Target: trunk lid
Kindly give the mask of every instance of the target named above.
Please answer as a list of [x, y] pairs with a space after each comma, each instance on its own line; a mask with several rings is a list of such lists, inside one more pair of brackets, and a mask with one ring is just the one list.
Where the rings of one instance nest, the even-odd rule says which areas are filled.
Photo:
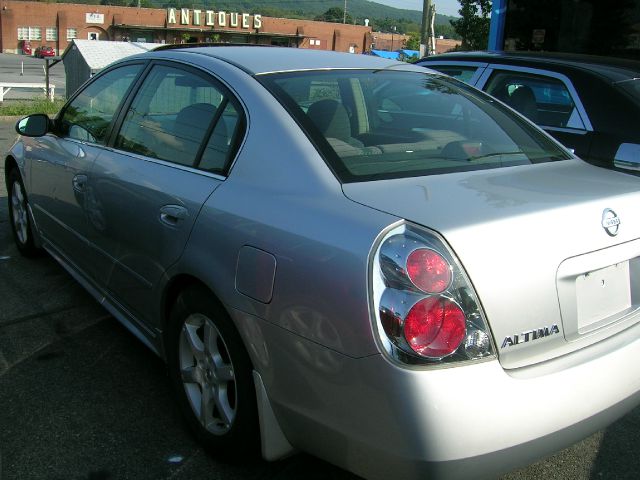
[[431, 176], [343, 184], [344, 194], [352, 200], [438, 231], [448, 241], [470, 278], [486, 313], [501, 363], [506, 368], [516, 368], [540, 362], [563, 355], [604, 339], [636, 323], [640, 318], [636, 311], [640, 304], [640, 221], [636, 220], [640, 196], [640, 184], [636, 177], [595, 167], [578, 160]]

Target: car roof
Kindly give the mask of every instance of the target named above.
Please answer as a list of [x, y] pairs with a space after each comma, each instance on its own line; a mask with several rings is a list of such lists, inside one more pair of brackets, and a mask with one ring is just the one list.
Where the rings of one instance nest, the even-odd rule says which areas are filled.
[[404, 62], [394, 61], [369, 55], [342, 53], [320, 50], [281, 47], [259, 46], [171, 46], [159, 48], [142, 55], [146, 57], [169, 53], [181, 55], [186, 53], [190, 55], [195, 54], [216, 58], [232, 64], [253, 75], [278, 72], [325, 69], [396, 69], [424, 71], [423, 68], [415, 67]]
[[640, 76], [640, 61], [628, 59], [568, 53], [544, 52], [492, 52], [482, 51], [480, 52], [451, 52], [423, 58], [419, 62], [426, 61], [477, 61], [489, 63], [520, 64], [525, 63], [531, 66], [548, 67], [556, 67], [564, 70], [573, 68], [578, 70], [595, 72], [613, 81], [617, 81]]

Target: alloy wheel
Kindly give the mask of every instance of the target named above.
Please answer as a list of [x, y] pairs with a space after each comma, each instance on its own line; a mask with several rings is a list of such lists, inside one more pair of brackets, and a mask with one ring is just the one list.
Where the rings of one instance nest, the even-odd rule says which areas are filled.
[[231, 430], [237, 413], [237, 390], [234, 369], [225, 340], [212, 320], [203, 314], [196, 313], [188, 316], [183, 325], [180, 333], [178, 358], [180, 373], [184, 388], [192, 410], [204, 428], [215, 435], [223, 435]]
[[23, 245], [28, 242], [28, 217], [26, 199], [20, 182], [16, 180], [13, 184], [11, 196], [11, 203], [13, 223], [14, 228], [18, 241]]

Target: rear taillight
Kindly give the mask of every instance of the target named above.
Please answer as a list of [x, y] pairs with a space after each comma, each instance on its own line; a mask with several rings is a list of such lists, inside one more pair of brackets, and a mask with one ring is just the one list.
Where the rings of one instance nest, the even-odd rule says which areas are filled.
[[383, 236], [373, 257], [371, 272], [373, 309], [375, 313], [375, 326], [383, 347], [392, 357], [405, 363], [448, 363], [456, 361], [481, 359], [493, 355], [494, 350], [488, 327], [475, 293], [468, 278], [453, 253], [436, 233], [408, 224], [401, 224]]
[[439, 253], [427, 248], [420, 248], [411, 252], [407, 258], [406, 267], [407, 275], [415, 286], [426, 293], [440, 293], [446, 290], [450, 284], [451, 280], [451, 266]]
[[403, 331], [405, 339], [413, 351], [423, 356], [432, 357], [442, 357], [453, 353], [458, 347], [466, 335], [466, 325], [464, 313], [460, 307], [451, 300], [438, 296], [431, 296], [421, 300], [412, 307], [405, 319]]

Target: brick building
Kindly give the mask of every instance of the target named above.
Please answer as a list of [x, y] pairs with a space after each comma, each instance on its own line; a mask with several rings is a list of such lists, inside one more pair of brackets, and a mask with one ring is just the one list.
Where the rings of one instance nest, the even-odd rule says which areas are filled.
[[408, 35], [396, 33], [372, 32], [372, 39], [375, 49], [387, 51], [394, 51], [406, 48], [406, 45], [410, 38], [410, 36]]
[[370, 50], [372, 39], [371, 27], [366, 26], [266, 17], [257, 13], [249, 14], [242, 12], [172, 8], [162, 9], [22, 1], [0, 0], [0, 52], [19, 53], [23, 42], [29, 42], [33, 50], [42, 45], [52, 46], [57, 54], [61, 54], [72, 39], [135, 41], [156, 43], [219, 42], [268, 44], [359, 53]]
[[453, 39], [436, 38], [436, 53], [438, 54], [456, 50], [456, 48], [461, 47], [462, 41]]
[[[409, 35], [394, 33], [372, 32], [372, 48], [374, 49], [386, 51], [396, 51], [407, 48], [407, 43], [410, 39]], [[461, 45], [462, 41], [452, 39], [436, 38], [436, 53], [439, 54], [454, 50]]]

